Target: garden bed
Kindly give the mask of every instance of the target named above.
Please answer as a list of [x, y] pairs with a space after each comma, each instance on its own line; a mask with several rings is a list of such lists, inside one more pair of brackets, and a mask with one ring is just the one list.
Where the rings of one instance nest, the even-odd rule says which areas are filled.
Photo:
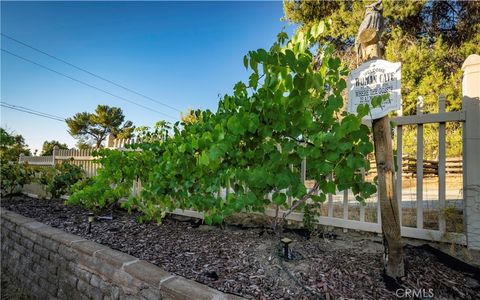
[[[2, 199], [2, 207], [39, 221], [132, 255], [157, 265], [168, 271], [197, 281], [224, 292], [236, 294], [247, 298], [266, 299], [314, 299], [320, 297], [328, 299], [396, 299], [395, 290], [388, 289], [382, 276], [382, 245], [377, 237], [346, 235], [315, 235], [308, 240], [298, 232], [290, 231], [283, 235], [293, 240], [292, 245], [296, 259], [285, 262], [278, 254], [279, 239], [267, 229], [232, 226], [217, 227], [201, 225], [200, 221], [169, 217], [161, 224], [151, 223], [138, 224], [135, 220], [136, 214], [130, 215], [120, 209], [98, 212], [98, 216], [112, 216], [113, 220], [98, 220], [93, 223], [91, 234], [87, 233], [87, 211], [75, 206], [64, 206], [61, 200], [42, 200], [21, 196]], [[423, 296], [428, 296], [431, 290], [435, 299], [478, 299], [480, 295], [479, 275], [471, 273], [474, 269], [454, 270], [427, 248], [405, 246], [407, 275], [402, 286], [417, 291], [423, 291]]]

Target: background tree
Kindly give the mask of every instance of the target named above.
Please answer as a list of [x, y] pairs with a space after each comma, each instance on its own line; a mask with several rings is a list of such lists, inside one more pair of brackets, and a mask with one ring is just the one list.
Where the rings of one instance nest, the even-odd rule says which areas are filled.
[[13, 194], [18, 191], [25, 184], [29, 183], [33, 178], [33, 170], [26, 164], [19, 164], [19, 156], [22, 154], [27, 155], [31, 154], [26, 144], [22, 135], [17, 135], [0, 127], [0, 193], [2, 197]]
[[49, 156], [53, 154], [54, 147], [57, 146], [58, 146], [59, 149], [69, 149], [67, 145], [58, 141], [54, 140], [50, 141], [44, 141], [42, 148], [41, 156]]
[[162, 120], [156, 122], [153, 128], [146, 126], [142, 126], [135, 128], [136, 135], [140, 141], [144, 143], [151, 142], [162, 141], [162, 142], [166, 141], [168, 137], [168, 133], [171, 128], [171, 124], [166, 121]]
[[25, 141], [22, 135], [17, 135], [4, 129], [0, 127], [0, 157], [2, 161], [18, 161], [20, 154], [31, 155], [30, 151], [25, 143]]
[[[385, 28], [382, 40], [385, 50], [385, 60], [402, 62], [402, 83], [403, 115], [411, 115], [416, 113], [416, 102], [419, 95], [424, 98], [424, 113], [437, 113], [437, 97], [441, 92], [447, 96], [447, 111], [457, 110], [461, 109], [461, 65], [468, 55], [480, 52], [480, 1], [403, 1], [383, 0]], [[320, 37], [319, 42], [327, 40], [335, 44], [335, 51], [348, 65], [350, 70], [356, 68], [355, 36], [364, 14], [365, 6], [374, 1], [312, 1], [284, 0], [285, 20], [300, 24], [299, 30], [308, 30], [316, 21], [331, 17], [334, 25], [329, 35]], [[460, 155], [462, 150], [457, 144], [461, 139], [460, 124], [447, 124], [447, 155]], [[425, 155], [430, 158], [436, 158], [437, 152], [435, 127], [425, 129]], [[405, 129], [404, 152], [408, 154], [416, 154], [414, 127]]]
[[65, 119], [69, 129], [69, 133], [76, 138], [83, 138], [86, 142], [90, 141], [95, 144], [96, 148], [100, 148], [103, 142], [109, 134], [113, 134], [117, 138], [132, 138], [134, 127], [131, 121], [124, 121], [125, 118], [121, 109], [116, 107], [110, 107], [106, 105], [98, 105], [94, 113], [83, 112], [75, 114], [72, 118]]
[[92, 149], [93, 148], [92, 144], [88, 142], [85, 138], [80, 137], [75, 145], [76, 148], [80, 150]]
[[200, 113], [200, 111], [193, 111], [192, 109], [188, 109], [186, 113], [181, 113], [181, 119], [184, 124], [189, 124], [196, 123], [198, 120], [198, 116]]

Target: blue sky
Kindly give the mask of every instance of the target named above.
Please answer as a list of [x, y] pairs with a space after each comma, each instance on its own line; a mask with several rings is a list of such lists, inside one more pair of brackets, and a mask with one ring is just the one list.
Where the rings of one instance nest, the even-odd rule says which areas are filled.
[[[231, 93], [234, 84], [240, 80], [246, 80], [249, 74], [242, 65], [243, 56], [251, 49], [268, 48], [274, 42], [276, 35], [284, 26], [289, 36], [295, 30], [294, 26], [280, 20], [283, 15], [282, 2], [9, 2], [1, 2], [1, 32], [12, 37], [85, 69], [183, 111], [189, 108], [196, 108], [216, 110], [219, 94]], [[46, 70], [2, 51], [1, 56], [1, 100], [6, 103], [25, 107], [63, 117], [69, 117], [80, 111], [93, 111], [98, 104], [121, 107], [127, 119], [138, 125], [150, 126], [162, 119], [173, 121], [163, 115], [139, 107]], [[56, 139], [73, 147], [76, 141], [67, 133], [67, 124], [1, 107], [1, 126], [24, 136], [31, 149], [41, 149], [42, 141]], [[178, 112], [107, 83], [19, 44], [2, 36], [1, 43], [2, 48], [67, 75], [168, 115], [178, 120]]]

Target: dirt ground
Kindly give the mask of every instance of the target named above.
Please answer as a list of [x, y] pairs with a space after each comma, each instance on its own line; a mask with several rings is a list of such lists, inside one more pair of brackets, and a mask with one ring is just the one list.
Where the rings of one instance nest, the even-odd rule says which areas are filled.
[[157, 265], [168, 271], [205, 284], [222, 291], [253, 299], [395, 299], [406, 289], [419, 291], [428, 297], [430, 290], [434, 299], [480, 299], [480, 271], [448, 256], [446, 258], [433, 248], [427, 246], [405, 245], [406, 276], [396, 285], [385, 281], [382, 275], [382, 264], [383, 248], [379, 236], [349, 232], [345, 234], [317, 230], [309, 237], [304, 230], [287, 230], [280, 236], [292, 239], [293, 260], [285, 260], [282, 256], [279, 238], [267, 228], [226, 225], [220, 227], [202, 225], [200, 220], [167, 217], [162, 224], [150, 223], [139, 224], [135, 220], [136, 215], [130, 215], [119, 209], [97, 212], [97, 216], [113, 216], [113, 221], [96, 220], [90, 234], [86, 233], [87, 212], [80, 207], [64, 206], [62, 201], [33, 199], [23, 196], [17, 196], [10, 199], [3, 199], [1, 205], [7, 209], [124, 252]]

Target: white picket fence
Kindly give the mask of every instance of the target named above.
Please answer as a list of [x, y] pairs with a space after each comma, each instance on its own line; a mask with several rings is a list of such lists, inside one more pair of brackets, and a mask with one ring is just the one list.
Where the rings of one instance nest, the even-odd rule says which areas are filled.
[[[401, 231], [403, 237], [413, 238], [434, 241], [446, 241], [464, 245], [467, 243], [465, 234], [457, 232], [447, 232], [444, 210], [446, 206], [446, 194], [445, 169], [446, 159], [445, 122], [466, 122], [465, 112], [461, 111], [451, 112], [445, 112], [445, 97], [441, 94], [438, 98], [439, 114], [423, 114], [419, 113], [414, 116], [405, 116], [393, 118], [392, 122], [396, 125], [397, 151], [398, 157], [402, 157], [403, 127], [409, 125], [417, 125], [417, 156], [416, 161], [417, 165], [416, 172], [416, 227], [402, 226]], [[381, 233], [381, 220], [380, 205], [376, 195], [367, 201], [366, 205], [362, 205], [354, 199], [351, 191], [339, 191], [334, 195], [327, 195], [326, 210], [326, 214], [318, 217], [318, 224], [322, 225], [377, 233]], [[438, 229], [424, 229], [423, 175], [423, 125], [434, 123], [439, 124], [438, 187], [438, 204], [435, 208], [438, 219]], [[402, 161], [401, 158], [398, 162], [397, 185], [397, 194], [400, 208], [402, 208]], [[181, 210], [177, 209], [171, 213], [198, 218], [203, 218], [205, 214], [192, 210]], [[282, 216], [285, 211], [280, 209], [277, 214], [276, 208], [270, 207], [265, 210], [265, 215], [271, 217]], [[303, 222], [303, 212], [293, 212], [286, 218], [291, 221]], [[300, 170], [301, 180], [308, 186], [306, 175], [307, 162], [303, 161]], [[348, 211], [353, 208], [359, 209], [359, 219], [351, 219]], [[366, 220], [366, 209], [372, 210], [372, 206], [375, 212], [375, 220]], [[221, 189], [219, 194], [226, 198], [227, 189]], [[335, 208], [340, 208], [343, 215], [334, 214]], [[137, 185], [136, 192], [140, 190]], [[403, 218], [400, 213], [400, 221]], [[462, 203], [462, 200], [455, 200]], [[293, 199], [289, 199], [290, 204]]]
[[[446, 159], [445, 148], [445, 122], [466, 122], [464, 111], [450, 112], [444, 112], [445, 104], [445, 98], [442, 94], [439, 98], [439, 114], [418, 114], [414, 116], [393, 117], [392, 122], [396, 125], [397, 151], [398, 157], [402, 157], [402, 127], [409, 125], [417, 125], [417, 162], [416, 179], [417, 183], [416, 216], [416, 227], [401, 226], [401, 236], [434, 241], [447, 241], [465, 245], [467, 240], [464, 233], [446, 232], [445, 218], [442, 212], [445, 207], [445, 191], [446, 187], [445, 180], [445, 163]], [[375, 197], [369, 200], [366, 205], [354, 204], [349, 199], [353, 199], [351, 191], [339, 191], [334, 195], [328, 195], [325, 205], [327, 214], [318, 216], [318, 224], [322, 225], [377, 233], [381, 233], [381, 217], [379, 201]], [[439, 157], [438, 161], [439, 203], [437, 207], [438, 219], [438, 230], [427, 229], [423, 228], [423, 140], [423, 125], [432, 123], [439, 123]], [[95, 176], [99, 164], [95, 163], [92, 154], [93, 150], [70, 150], [54, 149], [52, 156], [40, 156], [36, 157], [20, 156], [20, 162], [27, 162], [32, 165], [48, 165], [52, 166], [56, 163], [66, 161], [82, 167], [89, 176]], [[125, 150], [125, 146], [135, 142], [135, 139], [117, 139], [109, 138], [107, 145], [109, 149]], [[402, 207], [402, 160], [399, 160], [397, 179], [397, 196], [399, 200], [399, 207]], [[198, 218], [203, 218], [203, 213], [190, 210], [181, 210], [177, 209], [171, 213]], [[303, 212], [294, 212], [286, 218], [291, 221], [303, 222]], [[302, 181], [306, 183], [306, 160], [300, 166], [300, 174]], [[349, 211], [354, 207], [359, 209], [359, 219], [349, 219]], [[375, 211], [375, 220], [366, 220], [366, 209], [372, 210], [372, 206]], [[275, 217], [277, 213], [275, 208], [266, 208], [265, 215]], [[139, 193], [142, 185], [136, 182], [133, 186], [133, 193]], [[334, 215], [334, 208], [341, 206], [342, 216]], [[224, 197], [228, 191], [223, 188], [220, 192]], [[284, 211], [280, 210], [277, 216], [282, 216]]]
[[[395, 125], [397, 144], [397, 156], [402, 158], [403, 138], [403, 126], [414, 125], [417, 129], [416, 188], [416, 227], [401, 226], [401, 233], [403, 237], [407, 237], [433, 241], [446, 241], [464, 245], [472, 249], [480, 249], [480, 154], [480, 101], [480, 55], [470, 55], [462, 66], [464, 72], [463, 81], [462, 111], [445, 112], [445, 97], [441, 94], [438, 99], [438, 113], [432, 114], [423, 114], [420, 102], [417, 108], [417, 115], [396, 117], [392, 120]], [[462, 141], [463, 157], [462, 165], [463, 201], [461, 199], [463, 210], [463, 233], [457, 232], [447, 232], [445, 216], [446, 200], [446, 133], [445, 126], [447, 122], [461, 122], [463, 135]], [[423, 170], [424, 124], [438, 124], [438, 140], [439, 144], [438, 163], [438, 204], [435, 209], [437, 214], [438, 229], [428, 229], [424, 228]], [[323, 225], [379, 233], [381, 232], [381, 221], [380, 204], [378, 200], [366, 206], [361, 205], [359, 209], [359, 220], [349, 219], [349, 196], [352, 194], [348, 191], [339, 191], [342, 208], [342, 217], [334, 216], [334, 198], [339, 199], [338, 195], [328, 195], [326, 215], [318, 216], [318, 224]], [[396, 190], [400, 208], [403, 208], [402, 181], [402, 159], [399, 159], [396, 181]], [[376, 221], [370, 223], [366, 219], [366, 208], [372, 204], [376, 210]], [[203, 214], [192, 210], [180, 210], [176, 209], [173, 213], [199, 218], [203, 218]], [[264, 213], [271, 217], [283, 215], [284, 211], [277, 212], [274, 208], [268, 208]], [[288, 220], [303, 221], [303, 213], [295, 212], [288, 216]], [[305, 183], [306, 175], [306, 161], [303, 161], [300, 174], [301, 178]], [[225, 195], [226, 191], [222, 189], [221, 193]]]
[[20, 156], [19, 161], [21, 163], [27, 163], [33, 166], [53, 166], [56, 164], [66, 161], [73, 164], [81, 167], [86, 172], [87, 176], [91, 177], [96, 175], [96, 172], [99, 165], [94, 162], [94, 158], [92, 155], [93, 150], [91, 149], [80, 150], [74, 149], [69, 150], [59, 149], [53, 149], [53, 155], [49, 156]]
[[[20, 163], [27, 163], [33, 166], [53, 166], [56, 164], [66, 161], [75, 165], [82, 167], [88, 177], [95, 176], [100, 165], [94, 162], [95, 159], [92, 155], [94, 149], [59, 149], [55, 147], [51, 156], [26, 156], [22, 155], [18, 158]], [[107, 140], [107, 149], [118, 150], [125, 150], [127, 145], [132, 144], [139, 140], [135, 138], [127, 139], [117, 139], [110, 135]]]
[[[478, 154], [480, 147], [471, 145], [472, 141], [468, 139], [470, 133], [480, 130], [480, 125], [475, 129], [480, 119], [480, 91], [476, 91], [477, 98], [472, 102], [467, 101], [473, 96], [465, 93], [466, 82], [473, 80], [464, 74], [464, 93], [463, 104], [469, 106], [461, 111], [445, 112], [445, 98], [442, 94], [438, 98], [438, 113], [430, 114], [422, 114], [420, 102], [417, 108], [417, 115], [396, 117], [392, 119], [395, 126], [397, 150], [397, 156], [402, 158], [403, 128], [408, 125], [415, 125], [417, 130], [416, 185], [416, 227], [401, 226], [401, 236], [433, 241], [446, 241], [464, 245], [476, 249], [480, 249], [480, 197], [468, 191], [468, 186], [480, 184], [480, 161]], [[447, 232], [444, 210], [446, 206], [446, 155], [445, 126], [447, 122], [463, 122], [463, 183], [467, 188], [464, 192], [462, 204], [465, 229], [461, 232]], [[326, 214], [318, 216], [318, 224], [322, 225], [377, 233], [381, 233], [381, 222], [380, 205], [378, 199], [370, 199], [365, 206], [348, 199], [352, 199], [351, 191], [340, 191], [335, 195], [328, 195], [326, 205]], [[423, 168], [423, 149], [424, 143], [423, 130], [425, 124], [438, 124], [438, 140], [439, 144], [438, 161], [438, 204], [435, 209], [438, 217], [438, 229], [424, 229]], [[61, 150], [55, 149], [52, 157], [20, 157], [20, 161], [35, 165], [53, 165], [57, 162], [68, 160], [83, 167], [89, 176], [94, 176], [99, 165], [94, 163], [91, 154], [91, 150]], [[127, 144], [134, 143], [135, 139], [119, 140], [109, 138], [106, 148], [124, 150]], [[402, 206], [402, 159], [398, 160], [397, 186], [396, 190], [400, 209]], [[190, 210], [181, 210], [177, 209], [171, 213], [203, 219], [203, 213]], [[352, 202], [359, 206], [359, 219], [349, 219], [349, 209], [356, 206]], [[304, 213], [294, 212], [288, 216], [287, 220], [302, 222]], [[306, 160], [301, 165], [300, 175], [302, 180], [306, 182]], [[266, 208], [265, 215], [272, 217], [277, 216], [275, 208]], [[374, 220], [366, 218], [366, 210], [372, 211], [376, 211]], [[340, 203], [342, 212], [341, 217], [334, 213], [334, 209]], [[134, 183], [133, 192], [138, 193], [141, 189], [141, 183]], [[223, 189], [219, 192], [225, 196], [227, 191]], [[278, 215], [283, 215], [284, 211], [279, 210]], [[402, 221], [402, 208], [399, 214]]]
[[[402, 236], [412, 238], [435, 241], [446, 241], [464, 245], [467, 243], [465, 234], [457, 232], [447, 232], [444, 211], [446, 207], [446, 183], [445, 178], [446, 174], [445, 127], [445, 122], [466, 122], [465, 111], [445, 112], [445, 96], [441, 95], [438, 97], [439, 113], [433, 114], [422, 114], [420, 109], [417, 110], [417, 115], [392, 118], [392, 122], [396, 125], [397, 151], [398, 157], [402, 157], [403, 139], [403, 127], [409, 125], [415, 125], [417, 130], [416, 185], [416, 227], [402, 226], [401, 230]], [[318, 224], [322, 225], [370, 232], [381, 233], [381, 218], [380, 205], [376, 195], [367, 201], [366, 205], [361, 205], [354, 199], [351, 191], [339, 191], [334, 195], [327, 195], [326, 209], [321, 211], [327, 213], [318, 217]], [[439, 124], [438, 185], [438, 204], [434, 209], [438, 217], [438, 229], [424, 229], [423, 181], [424, 177], [423, 170], [424, 166], [423, 159], [423, 128], [424, 124]], [[402, 174], [403, 160], [399, 158], [398, 162], [397, 185], [396, 189], [399, 208], [405, 207], [402, 205], [403, 197], [402, 192], [403, 178]], [[203, 219], [203, 213], [190, 210], [177, 210], [172, 213]], [[264, 214], [271, 217], [282, 216], [286, 211], [280, 209], [278, 213], [274, 207], [268, 207]], [[287, 217], [289, 221], [303, 222], [303, 212], [294, 212]], [[300, 170], [301, 180], [308, 186], [306, 179], [306, 167], [308, 162], [303, 160]], [[373, 206], [376, 220], [366, 220], [366, 209], [371, 210]], [[359, 210], [359, 215], [357, 219], [350, 218], [349, 211], [352, 207]], [[341, 216], [334, 213], [335, 208], [340, 208]], [[223, 188], [220, 192], [224, 197], [228, 191]], [[402, 220], [401, 210], [400, 208], [400, 220]], [[461, 199], [456, 201], [463, 202]]]
[[138, 137], [134, 138], [124, 139], [118, 139], [113, 137], [113, 135], [109, 135], [107, 139], [107, 143], [106, 148], [111, 149], [125, 149], [126, 146], [130, 144], [133, 144], [140, 141]]

